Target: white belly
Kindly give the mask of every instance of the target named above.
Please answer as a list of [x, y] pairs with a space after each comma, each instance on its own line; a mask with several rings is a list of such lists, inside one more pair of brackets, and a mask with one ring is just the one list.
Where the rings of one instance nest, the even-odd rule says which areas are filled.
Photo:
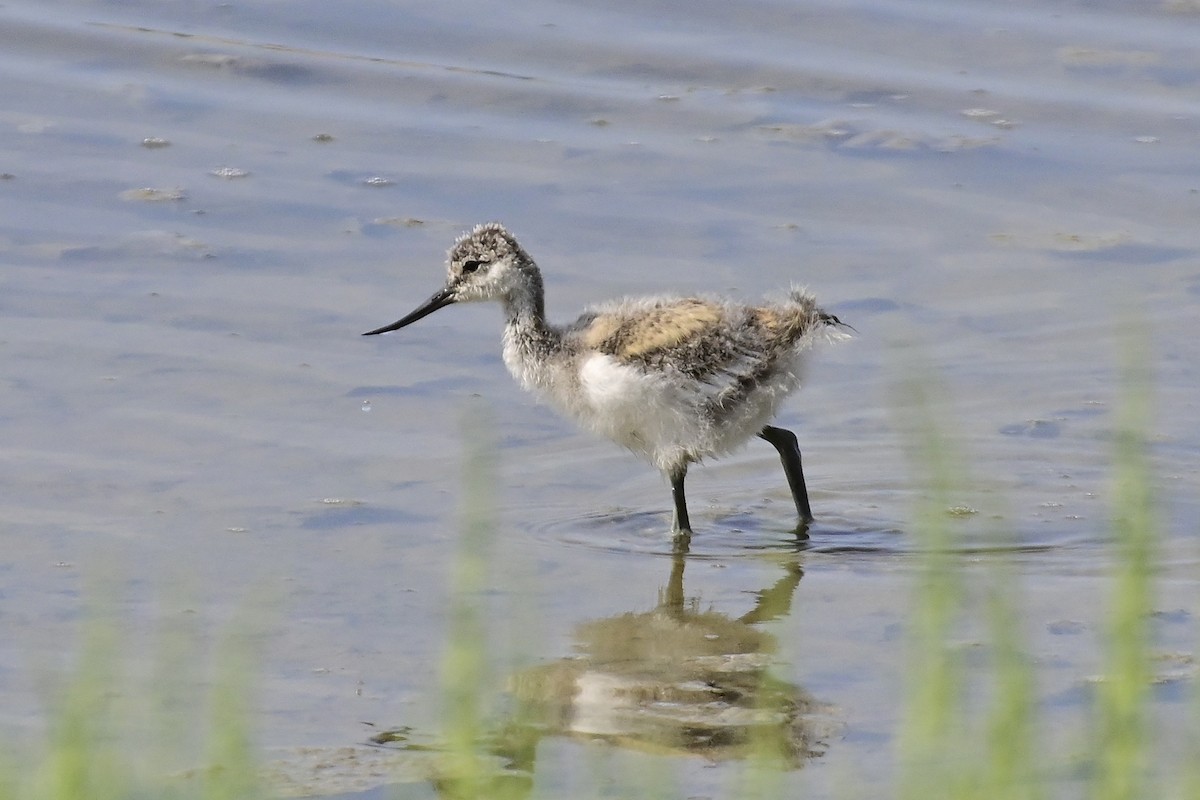
[[694, 403], [684, 390], [661, 375], [650, 374], [631, 366], [622, 364], [610, 356], [595, 354], [586, 358], [579, 371], [580, 387], [584, 403], [579, 410], [582, 421], [592, 429], [630, 449], [648, 456], [657, 463], [674, 461], [679, 455], [659, 452], [665, 448], [681, 451], [698, 438], [700, 423], [695, 414]]
[[733, 407], [722, 410], [719, 421], [713, 421], [714, 386], [699, 382], [678, 373], [650, 372], [600, 353], [586, 354], [578, 361], [552, 365], [520, 358], [518, 349], [505, 347], [505, 360], [516, 379], [527, 389], [535, 391], [563, 413], [589, 429], [648, 459], [663, 472], [708, 457], [730, 452], [758, 433], [773, 417], [783, 399], [798, 385], [797, 369], [783, 369], [737, 401]]
[[645, 372], [637, 367], [620, 363], [610, 356], [596, 354], [587, 358], [580, 368], [580, 387], [587, 404], [575, 413], [588, 427], [645, 456], [662, 470], [732, 450], [757, 433], [770, 420], [787, 390], [757, 394], [715, 425], [708, 405], [711, 398], [704, 391], [712, 388], [684, 377]]

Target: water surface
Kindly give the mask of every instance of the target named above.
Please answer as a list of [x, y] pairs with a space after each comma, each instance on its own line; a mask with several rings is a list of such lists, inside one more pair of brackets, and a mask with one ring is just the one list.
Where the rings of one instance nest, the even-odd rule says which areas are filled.
[[[1085, 716], [1109, 566], [1111, 439], [1122, 341], [1135, 341], [1154, 376], [1153, 463], [1164, 532], [1159, 648], [1191, 653], [1195, 612], [1197, 404], [1200, 176], [1200, 15], [1193, 4], [800, 2], [746, 3], [554, 3], [498, 4], [288, 3], [10, 2], [0, 9], [0, 443], [1, 592], [0, 703], [10, 733], [41, 729], [37, 668], [62, 663], [85, 606], [88, 576], [120, 575], [122, 609], [140, 636], [187, 607], [207, 636], [259, 601], [274, 613], [255, 722], [268, 757], [301, 765], [296, 748], [356, 747], [382, 727], [437, 733], [436, 677], [457, 528], [464, 414], [486, 414], [498, 451], [493, 634], [498, 672], [514, 649], [547, 666], [570, 656], [597, 621], [656, 612], [667, 589], [777, 641], [776, 673], [833, 719], [819, 756], [788, 776], [810, 796], [828, 796], [847, 773], [872, 790], [891, 784], [906, 605], [916, 562], [910, 512], [927, 491], [909, 458], [905, 381], [927, 382], [972, 478], [952, 504], [964, 572], [986, 572], [1000, 532], [1023, 587], [1042, 700], [1065, 730]], [[514, 387], [499, 359], [497, 308], [455, 307], [384, 339], [357, 336], [408, 311], [442, 282], [444, 250], [465, 227], [500, 218], [544, 267], [551, 316], [561, 320], [614, 295], [693, 290], [754, 298], [803, 283], [860, 334], [817, 355], [809, 383], [780, 417], [800, 434], [817, 522], [806, 550], [790, 539], [791, 505], [773, 450], [760, 443], [688, 476], [696, 540], [681, 576], [668, 553], [669, 491], [653, 470], [551, 415]], [[729, 777], [709, 756], [667, 756], [688, 794], [714, 793]], [[790, 586], [788, 607], [768, 619], [745, 615], [782, 579]], [[563, 731], [538, 751], [573, 764], [578, 739]], [[308, 783], [312, 794], [346, 787]]]

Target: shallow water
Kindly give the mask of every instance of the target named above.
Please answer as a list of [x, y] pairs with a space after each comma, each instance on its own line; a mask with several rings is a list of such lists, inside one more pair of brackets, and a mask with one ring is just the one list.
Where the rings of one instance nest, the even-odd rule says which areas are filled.
[[[851, 773], [870, 790], [890, 784], [905, 605], [916, 561], [909, 517], [925, 490], [909, 459], [906, 380], [928, 383], [972, 476], [954, 517], [964, 571], [987, 570], [998, 530], [1024, 589], [1044, 703], [1065, 730], [1085, 712], [1106, 586], [1111, 440], [1122, 341], [1137, 343], [1154, 376], [1153, 459], [1163, 531], [1160, 649], [1193, 651], [1200, 411], [1196, 398], [1200, 188], [1200, 15], [1195, 4], [1047, 3], [691, 3], [685, 18], [667, 3], [386, 4], [271, 3], [11, 2], [0, 9], [0, 397], [3, 639], [0, 644], [0, 721], [17, 732], [41, 727], [36, 668], [60, 662], [86, 604], [88, 577], [119, 574], [123, 610], [141, 631], [190, 608], [207, 634], [266, 597], [271, 623], [257, 724], [265, 751], [287, 763], [299, 749], [361, 744], [376, 726], [437, 731], [436, 672], [445, 623], [447, 565], [455, 553], [464, 414], [484, 414], [498, 449], [494, 626], [498, 670], [519, 645], [547, 664], [571, 655], [586, 624], [654, 609], [671, 578], [668, 489], [651, 469], [549, 414], [514, 387], [499, 360], [497, 308], [454, 308], [381, 340], [357, 336], [408, 311], [441, 283], [443, 252], [464, 227], [494, 217], [512, 228], [546, 271], [550, 315], [561, 320], [613, 295], [696, 290], [755, 298], [800, 282], [860, 333], [817, 354], [809, 383], [780, 418], [800, 434], [817, 521], [806, 549], [791, 540], [791, 504], [773, 451], [762, 444], [689, 475], [695, 537], [682, 592], [736, 620], [787, 570], [801, 570], [788, 613], [755, 626], [779, 638], [782, 677], [830, 708], [842, 727], [823, 755], [787, 779], [821, 797]], [[688, 757], [671, 766], [691, 795], [727, 785], [727, 772]], [[577, 740], [559, 736], [542, 747], [571, 764]]]

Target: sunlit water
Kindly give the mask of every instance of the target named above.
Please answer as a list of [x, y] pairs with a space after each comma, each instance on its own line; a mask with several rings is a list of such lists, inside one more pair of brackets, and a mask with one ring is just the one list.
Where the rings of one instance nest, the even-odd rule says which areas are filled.
[[[1111, 440], [1122, 346], [1136, 346], [1154, 378], [1153, 456], [1164, 559], [1158, 646], [1191, 652], [1196, 590], [1200, 165], [1200, 16], [1194, 3], [916, 3], [873, 0], [857, 3], [667, 3], [400, 4], [258, 3], [7, 3], [0, 11], [0, 505], [1, 699], [8, 731], [41, 727], [36, 667], [61, 664], [95, 578], [116, 575], [140, 665], [147, 631], [190, 608], [207, 636], [260, 602], [271, 622], [256, 724], [265, 749], [287, 763], [294, 748], [357, 745], [379, 728], [409, 726], [433, 739], [447, 566], [455, 551], [464, 415], [485, 415], [497, 452], [494, 652], [499, 672], [517, 648], [548, 664], [569, 655], [587, 624], [654, 609], [665, 586], [740, 620], [765, 590], [799, 571], [787, 612], [754, 626], [780, 638], [779, 671], [840, 720], [824, 754], [787, 778], [819, 797], [852, 773], [870, 790], [894, 779], [891, 738], [899, 712], [905, 607], [918, 548], [909, 519], [927, 491], [908, 428], [912, 381], [925, 386], [970, 478], [947, 505], [968, 575], [1001, 559], [1016, 564], [1043, 696], [1061, 726], [1084, 712], [1085, 679], [1096, 671], [1108, 547]], [[515, 389], [499, 360], [497, 308], [452, 308], [383, 340], [357, 336], [406, 312], [441, 284], [443, 251], [466, 226], [503, 219], [544, 268], [552, 318], [620, 294], [697, 290], [754, 298], [803, 283], [860, 333], [817, 354], [810, 382], [780, 417], [801, 439], [817, 522], [807, 543], [792, 536], [792, 508], [775, 453], [761, 442], [688, 476], [696, 534], [685, 572], [672, 572], [668, 487], [651, 468], [557, 419]], [[712, 793], [727, 777], [698, 757], [676, 765], [690, 794]], [[384, 781], [360, 774], [355, 782], [306, 785], [317, 794]]]

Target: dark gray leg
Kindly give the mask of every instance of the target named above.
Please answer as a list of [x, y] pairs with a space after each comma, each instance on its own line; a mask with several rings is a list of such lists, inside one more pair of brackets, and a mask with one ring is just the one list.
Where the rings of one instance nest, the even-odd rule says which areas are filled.
[[689, 518], [686, 503], [684, 487], [684, 481], [687, 470], [687, 463], [668, 473], [671, 482], [674, 507], [674, 514], [672, 530], [676, 536], [689, 536], [691, 532]]
[[796, 437], [791, 431], [769, 425], [764, 427], [758, 436], [772, 444], [779, 453], [800, 520], [801, 528], [806, 528], [813, 519], [812, 513], [802, 469], [801, 454]]

